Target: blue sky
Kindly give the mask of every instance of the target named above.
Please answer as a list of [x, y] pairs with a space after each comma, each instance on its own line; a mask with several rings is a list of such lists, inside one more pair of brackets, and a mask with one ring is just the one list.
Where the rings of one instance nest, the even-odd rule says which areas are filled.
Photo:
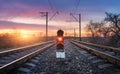
[[[45, 25], [45, 19], [44, 17], [40, 17], [40, 14], [37, 13], [40, 12], [44, 11], [44, 12], [48, 11], [49, 13], [49, 19], [57, 10], [59, 13], [59, 14], [55, 16], [52, 20], [49, 21], [49, 26], [54, 27], [52, 26], [58, 27], [57, 29], [65, 26], [65, 28], [70, 27], [69, 23], [64, 21], [69, 20], [75, 20], [68, 14], [73, 13], [74, 13], [76, 17], [77, 18], [78, 18], [76, 14], [77, 14], [81, 13], [82, 17], [82, 25], [88, 24], [87, 23], [91, 20], [96, 21], [100, 21], [104, 20], [105, 16], [105, 12], [115, 13], [119, 14], [120, 12], [120, 0], [0, 0], [0, 22], [3, 21], [18, 23], [23, 23], [24, 25], [29, 24], [33, 24]], [[74, 25], [75, 28], [78, 28], [78, 25]], [[3, 23], [2, 25], [1, 23], [0, 26], [4, 27]], [[74, 22], [74, 24], [77, 24], [79, 22]], [[16, 24], [16, 28], [17, 26], [19, 24]], [[29, 19], [29, 23], [28, 21]], [[40, 23], [39, 21], [40, 19]], [[7, 26], [9, 26], [8, 24]], [[27, 20], [24, 20], [25, 19]], [[57, 23], [58, 22], [60, 23]], [[61, 24], [63, 25], [60, 25]], [[6, 29], [6, 26], [5, 27]]]
[[[84, 17], [88, 16], [89, 19], [89, 15], [92, 20], [91, 16], [93, 16], [94, 19], [95, 17], [100, 15], [100, 17], [104, 17], [104, 13], [106, 12], [119, 13], [120, 11], [120, 0], [0, 0], [0, 14], [1, 12], [0, 16], [1, 16], [0, 18], [7, 17], [16, 16], [20, 16], [20, 14], [25, 14], [23, 13], [29, 11], [28, 13], [34, 11], [36, 12], [37, 11], [48, 11], [52, 14], [50, 15], [54, 14], [51, 12], [51, 8], [54, 10], [52, 11], [59, 11], [61, 15], [65, 13], [69, 15], [70, 12], [75, 13], [73, 12], [77, 13], [81, 13], [83, 16]], [[37, 15], [36, 13], [35, 16], [31, 15], [31, 16], [36, 17]], [[79, 1], [79, 4], [77, 8], [76, 7], [78, 3]], [[53, 6], [51, 7], [50, 8], [50, 4]], [[45, 10], [40, 10], [43, 8]], [[13, 13], [15, 14], [10, 14]], [[29, 10], [33, 10], [31, 11]]]

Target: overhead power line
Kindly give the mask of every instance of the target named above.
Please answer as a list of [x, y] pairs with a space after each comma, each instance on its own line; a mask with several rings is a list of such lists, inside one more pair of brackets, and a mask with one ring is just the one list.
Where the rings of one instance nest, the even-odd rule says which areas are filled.
[[55, 17], [58, 13], [59, 14], [58, 10], [57, 12], [55, 12], [51, 18], [48, 20], [52, 20], [54, 16]]
[[79, 22], [79, 36], [81, 42], [81, 14], [79, 14], [79, 21], [71, 12], [70, 14], [75, 20]]
[[52, 11], [54, 12], [54, 9], [52, 4], [50, 0], [48, 0], [49, 5]]
[[80, 0], [78, 0], [77, 4], [76, 4], [74, 13], [76, 13], [77, 10], [80, 3]]

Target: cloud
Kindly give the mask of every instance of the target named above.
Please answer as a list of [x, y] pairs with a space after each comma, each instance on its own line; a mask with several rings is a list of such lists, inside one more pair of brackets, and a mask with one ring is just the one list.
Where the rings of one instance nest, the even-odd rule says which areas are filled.
[[[51, 8], [48, 2], [48, 0], [0, 0], [0, 19], [3, 18], [1, 19], [6, 19], [6, 21], [8, 17], [9, 19], [19, 17], [35, 18], [40, 19], [40, 15], [39, 13], [40, 11], [44, 11], [49, 12], [49, 18], [55, 13], [51, 12]], [[119, 12], [120, 8], [119, 9], [120, 5], [119, 3], [120, 1], [118, 0], [80, 0], [80, 3], [78, 7], [77, 12], [76, 14], [81, 13], [82, 17], [82, 21], [85, 22], [83, 21], [96, 20], [103, 20], [103, 19], [105, 16], [104, 12], [108, 11], [117, 12], [115, 11]], [[65, 21], [69, 19], [70, 18], [69, 15], [70, 12], [74, 12], [76, 7], [77, 2], [78, 0], [50, 0], [54, 10], [52, 11], [56, 12], [54, 11], [59, 11], [59, 15], [56, 16], [52, 19], [55, 21], [57, 20], [58, 21], [60, 20]], [[78, 16], [76, 15], [75, 15], [76, 17]]]
[[[5, 21], [0, 21], [0, 29], [19, 29], [32, 30], [39, 30], [37, 31], [41, 30], [39, 31], [43, 30], [41, 31], [45, 30], [45, 25], [40, 25], [30, 24], [16, 23]], [[49, 30], [56, 30], [57, 27], [53, 26], [49, 26]]]
[[23, 3], [13, 2], [7, 3], [9, 2], [3, 2], [5, 3], [0, 3], [1, 4], [0, 7], [0, 18], [5, 18], [18, 17], [35, 17], [40, 16], [39, 12], [42, 11], [49, 11], [50, 9], [46, 7], [40, 6], [33, 6]]

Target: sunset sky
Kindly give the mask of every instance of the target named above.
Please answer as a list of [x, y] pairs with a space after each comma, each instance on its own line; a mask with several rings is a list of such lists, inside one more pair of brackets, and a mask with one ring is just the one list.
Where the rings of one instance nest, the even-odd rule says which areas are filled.
[[[52, 18], [52, 20], [49, 20], [49, 35], [55, 35], [56, 31], [59, 29], [63, 29], [68, 34], [72, 34], [75, 27], [77, 34], [78, 32], [78, 23], [74, 18], [70, 16], [70, 13], [73, 13], [76, 18], [78, 18], [78, 16], [77, 14], [81, 13], [82, 19], [82, 36], [86, 36], [84, 35], [88, 33], [86, 31], [85, 33], [85, 28], [84, 28], [87, 23], [89, 23], [90, 20], [97, 21], [101, 21], [103, 20], [105, 16], [105, 12], [116, 13], [120, 13], [120, 0], [0, 0], [0, 33], [2, 32], [6, 32], [12, 29], [23, 30], [33, 31], [37, 32], [41, 32], [45, 33], [45, 17], [42, 17], [42, 14], [38, 13], [41, 12], [49, 12], [49, 18], [51, 18], [56, 12], [60, 12], [57, 15]], [[70, 21], [72, 22], [67, 22]]]

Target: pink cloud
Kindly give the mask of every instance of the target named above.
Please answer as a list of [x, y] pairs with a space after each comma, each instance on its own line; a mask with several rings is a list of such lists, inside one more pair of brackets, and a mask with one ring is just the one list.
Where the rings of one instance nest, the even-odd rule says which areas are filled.
[[[45, 25], [40, 25], [30, 24], [16, 23], [5, 21], [0, 21], [0, 29], [15, 29], [13, 28], [19, 29], [32, 30], [39, 30], [37, 31], [45, 30]], [[56, 30], [58, 28], [54, 26], [49, 26], [49, 30]]]
[[32, 6], [21, 3], [12, 3], [8, 4], [10, 3], [6, 3], [1, 5], [0, 13], [0, 17], [6, 18], [15, 17], [36, 17], [40, 16], [39, 12], [42, 11], [50, 11], [50, 9], [46, 7], [39, 6], [39, 7]]

